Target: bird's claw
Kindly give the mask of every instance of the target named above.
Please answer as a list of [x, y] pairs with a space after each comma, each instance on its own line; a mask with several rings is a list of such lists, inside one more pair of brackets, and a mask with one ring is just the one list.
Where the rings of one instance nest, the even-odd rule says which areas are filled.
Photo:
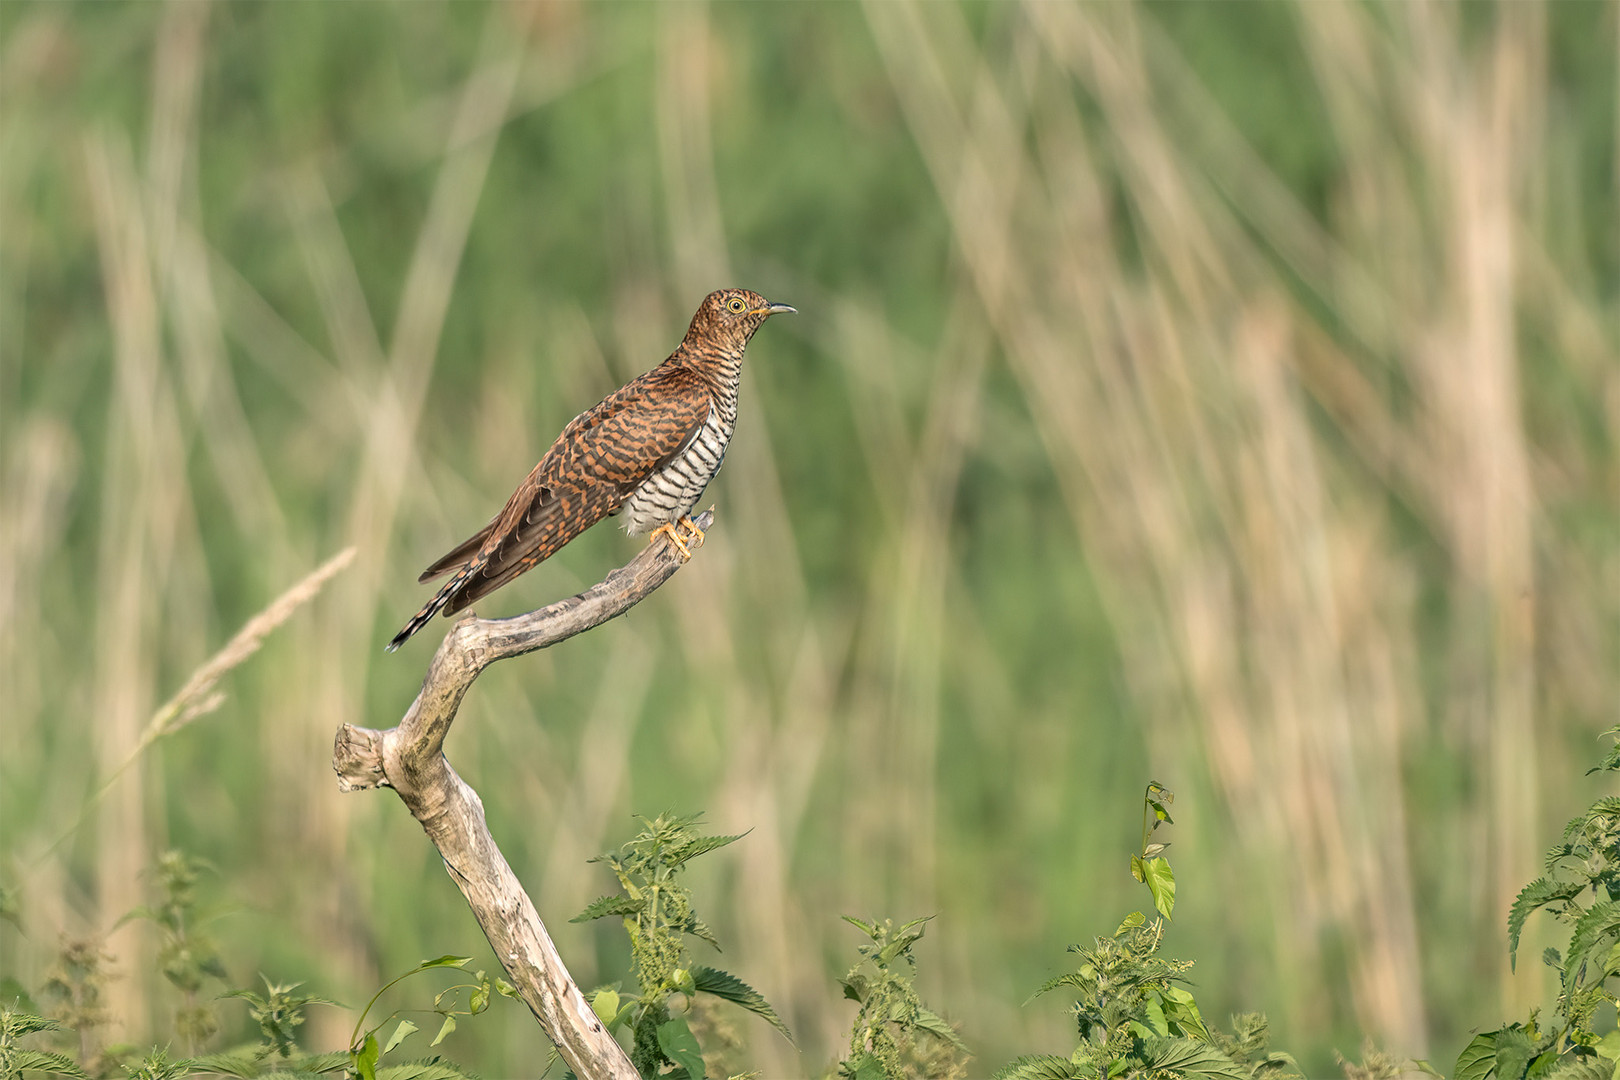
[[[653, 530], [653, 535], [663, 534], [680, 553], [683, 563], [690, 560], [692, 556], [691, 547], [698, 547], [702, 545], [705, 535], [703, 530], [688, 516], [683, 516], [678, 523], [663, 523]], [[680, 535], [684, 530], [685, 536]]]

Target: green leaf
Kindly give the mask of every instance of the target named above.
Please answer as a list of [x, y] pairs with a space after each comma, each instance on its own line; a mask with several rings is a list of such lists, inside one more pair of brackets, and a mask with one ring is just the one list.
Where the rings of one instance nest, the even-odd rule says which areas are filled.
[[1452, 1071], [1452, 1080], [1484, 1080], [1497, 1069], [1497, 1037], [1501, 1031], [1480, 1031], [1456, 1057], [1456, 1064]]
[[461, 968], [471, 961], [472, 957], [447, 955], [430, 960], [423, 961], [414, 969], [412, 973], [437, 968]]
[[1584, 888], [1583, 884], [1571, 882], [1554, 882], [1542, 876], [1523, 888], [1512, 905], [1508, 922], [1510, 945], [1510, 968], [1516, 971], [1516, 952], [1524, 924], [1530, 913], [1550, 903], [1572, 899]]
[[411, 1034], [420, 1029], [411, 1021], [402, 1019], [380, 1053], [386, 1055], [392, 1051]]
[[839, 980], [844, 992], [845, 998], [863, 1004], [869, 989], [869, 982], [866, 977], [855, 971], [846, 977]]
[[[246, 1078], [259, 1077], [263, 1070], [263, 1058], [256, 1047], [244, 1047], [190, 1059], [190, 1065], [197, 1071]], [[349, 1062], [349, 1055], [343, 1054], [339, 1059], [345, 1063]]]
[[636, 899], [623, 895], [608, 895], [600, 898], [589, 905], [579, 914], [569, 920], [574, 923], [582, 923], [605, 917], [616, 915], [626, 916], [636, 914], [645, 909], [646, 905], [645, 899]]
[[1557, 1058], [1555, 1065], [1546, 1072], [1546, 1080], [1611, 1080], [1615, 1071], [1615, 1063], [1595, 1053], [1569, 1053]]
[[503, 996], [514, 999], [520, 999], [521, 996], [515, 987], [504, 979], [495, 978], [495, 987], [498, 993]]
[[1052, 1055], [1024, 1055], [1005, 1065], [994, 1074], [994, 1080], [1081, 1080], [1086, 1074], [1073, 1060]]
[[1620, 934], [1620, 903], [1612, 901], [1601, 901], [1592, 905], [1578, 919], [1572, 935], [1568, 953], [1565, 958], [1564, 979], [1566, 988], [1573, 987], [1576, 974], [1581, 965], [1587, 961], [1592, 953], [1603, 950], [1613, 943], [1610, 939], [1612, 935]]
[[671, 863], [678, 864], [686, 862], [698, 856], [735, 842], [748, 834], [747, 833], [729, 836], [707, 836], [699, 837], [679, 847], [669, 854], [668, 858]]
[[1139, 855], [1133, 854], [1131, 857], [1130, 865], [1133, 878], [1139, 882], [1145, 882], [1146, 880], [1144, 861]]
[[699, 965], [692, 968], [690, 974], [695, 990], [713, 995], [738, 1005], [756, 1014], [776, 1028], [792, 1044], [793, 1038], [789, 1030], [770, 1005], [760, 994], [747, 984], [726, 972], [711, 967]]
[[[1600, 764], [1587, 771], [1587, 775], [1597, 772], [1606, 771], [1620, 770], [1620, 742], [1617, 742], [1608, 752]], [[1610, 737], [1620, 734], [1620, 727], [1616, 727], [1603, 732], [1599, 737]]]
[[14, 1050], [10, 1065], [16, 1070], [13, 1075], [20, 1077], [23, 1071], [36, 1071], [71, 1077], [75, 1080], [91, 1080], [89, 1074], [68, 1057], [60, 1053], [29, 1050]]
[[352, 1060], [352, 1066], [362, 1080], [376, 1080], [376, 1066], [380, 1056], [378, 1043], [374, 1034], [367, 1034], [360, 1051], [351, 1054]]
[[378, 1070], [378, 1080], [476, 1080], [473, 1074], [465, 1072], [456, 1066], [436, 1058], [400, 1064]]
[[685, 932], [697, 937], [709, 944], [717, 951], [721, 951], [718, 940], [709, 928], [699, 919], [693, 916], [685, 927]]
[[845, 1062], [845, 1073], [854, 1080], [886, 1080], [886, 1075], [881, 1062], [878, 1058], [870, 1053], [864, 1053], [850, 1062]]
[[446, 1014], [440, 1029], [438, 1033], [429, 1045], [432, 1046], [438, 1046], [442, 1041], [456, 1030], [457, 1024], [455, 1016], [450, 1014]]
[[1494, 1072], [1497, 1080], [1521, 1080], [1525, 1075], [1532, 1059], [1537, 1055], [1538, 1049], [1524, 1029], [1518, 1023], [1499, 1030], [1496, 1034]]
[[1249, 1073], [1213, 1045], [1189, 1038], [1151, 1039], [1144, 1044], [1143, 1057], [1147, 1072], [1177, 1072], [1186, 1080], [1205, 1078], [1209, 1080], [1251, 1080]]
[[868, 923], [850, 915], [842, 915], [841, 918], [845, 921], [859, 928], [869, 936], [876, 937], [877, 929], [875, 923]]
[[1164, 918], [1169, 919], [1174, 908], [1176, 888], [1173, 872], [1168, 862], [1161, 857], [1144, 861], [1143, 867], [1148, 885], [1157, 909]]
[[1167, 1023], [1177, 1028], [1176, 1034], [1186, 1035], [1208, 1041], [1210, 1036], [1193, 995], [1184, 988], [1172, 985], [1159, 992], [1158, 997]]
[[968, 1048], [950, 1023], [940, 1016], [923, 1006], [918, 1006], [915, 1017], [912, 1023], [915, 1028], [922, 1030], [947, 1041], [964, 1054], [969, 1053]]
[[1129, 930], [1145, 925], [1146, 919], [1142, 912], [1138, 911], [1126, 916], [1112, 936], [1117, 938]]
[[680, 1068], [684, 1070], [688, 1080], [704, 1080], [705, 1070], [700, 1047], [684, 1018], [675, 1017], [658, 1026], [656, 1033], [659, 1046], [665, 1055]]
[[610, 1025], [617, 1016], [620, 1009], [620, 996], [614, 988], [604, 988], [596, 991], [590, 998], [590, 1003], [593, 1011], [602, 1022]]
[[57, 1020], [26, 1012], [12, 1012], [4, 1015], [4, 1027], [5, 1033], [15, 1038], [20, 1038], [41, 1031], [58, 1030], [61, 1026]]

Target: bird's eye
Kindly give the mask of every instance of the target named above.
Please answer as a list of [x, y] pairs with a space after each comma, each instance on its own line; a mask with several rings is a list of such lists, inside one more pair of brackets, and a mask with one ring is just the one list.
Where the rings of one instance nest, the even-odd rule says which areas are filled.
[[727, 302], [727, 306], [730, 311], [737, 314], [743, 313], [746, 306], [743, 300], [737, 297], [733, 297]]

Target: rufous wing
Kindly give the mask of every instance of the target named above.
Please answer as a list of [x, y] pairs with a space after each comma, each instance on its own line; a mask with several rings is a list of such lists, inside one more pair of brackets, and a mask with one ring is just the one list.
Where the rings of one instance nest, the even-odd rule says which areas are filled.
[[709, 416], [713, 400], [707, 384], [697, 374], [681, 366], [664, 365], [640, 377], [570, 423], [490, 528], [482, 547], [483, 565], [467, 578], [445, 605], [446, 613], [456, 613], [556, 552], [576, 536], [617, 509], [640, 484], [692, 442]]

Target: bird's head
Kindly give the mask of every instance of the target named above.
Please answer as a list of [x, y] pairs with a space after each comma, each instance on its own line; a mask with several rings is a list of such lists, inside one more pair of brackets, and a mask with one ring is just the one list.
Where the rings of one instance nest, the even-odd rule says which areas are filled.
[[687, 336], [688, 341], [700, 337], [738, 346], [744, 345], [763, 322], [773, 314], [784, 313], [796, 313], [796, 309], [786, 304], [773, 303], [756, 293], [745, 289], [724, 289], [709, 294], [700, 306], [694, 317]]

